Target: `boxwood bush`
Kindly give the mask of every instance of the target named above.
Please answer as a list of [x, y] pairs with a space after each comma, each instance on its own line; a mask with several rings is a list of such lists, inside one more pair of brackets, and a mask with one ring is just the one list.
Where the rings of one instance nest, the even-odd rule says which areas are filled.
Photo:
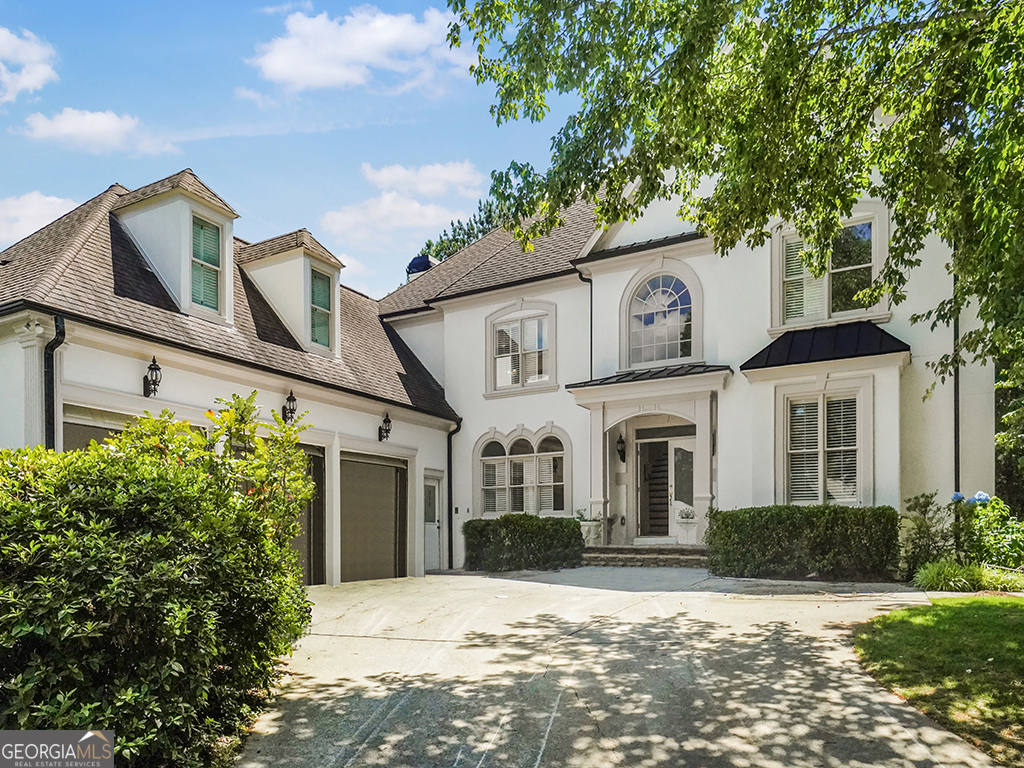
[[476, 519], [467, 521], [462, 525], [466, 544], [465, 569], [492, 572], [518, 570], [551, 570], [566, 567], [576, 567], [581, 564], [584, 544], [579, 521], [566, 518], [544, 517], [528, 514], [507, 514], [495, 519]]
[[708, 567], [711, 572], [726, 576], [774, 578], [799, 578], [814, 574], [823, 579], [891, 578], [896, 574], [899, 564], [899, 514], [889, 506], [869, 507], [775, 505], [763, 507], [710, 511], [705, 543], [708, 549]]
[[279, 421], [269, 440], [255, 436], [255, 393], [216, 414], [208, 437], [168, 414], [143, 418], [103, 445], [61, 454], [39, 448], [0, 452], [0, 729], [114, 729], [117, 739], [115, 750], [119, 766], [198, 766], [208, 762], [210, 750], [220, 736], [233, 734], [248, 715], [254, 693], [267, 689], [275, 678], [275, 657], [287, 653], [309, 622], [309, 607], [289, 541], [298, 531], [297, 515], [312, 492], [295, 428]]

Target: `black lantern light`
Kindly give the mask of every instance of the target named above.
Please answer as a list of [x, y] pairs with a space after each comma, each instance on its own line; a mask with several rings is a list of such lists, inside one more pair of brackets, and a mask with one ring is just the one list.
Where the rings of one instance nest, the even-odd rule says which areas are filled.
[[143, 378], [143, 393], [145, 397], [155, 396], [162, 379], [162, 374], [161, 369], [154, 356], [151, 363], [148, 367], [148, 372]]
[[616, 442], [616, 447], [617, 453], [621, 463], [625, 463], [625, 442], [621, 432]]
[[388, 440], [392, 426], [392, 422], [390, 419], [388, 414], [386, 413], [381, 426], [378, 429], [378, 440], [381, 442]]
[[282, 416], [285, 423], [291, 424], [295, 416], [297, 408], [297, 401], [291, 389], [281, 410]]

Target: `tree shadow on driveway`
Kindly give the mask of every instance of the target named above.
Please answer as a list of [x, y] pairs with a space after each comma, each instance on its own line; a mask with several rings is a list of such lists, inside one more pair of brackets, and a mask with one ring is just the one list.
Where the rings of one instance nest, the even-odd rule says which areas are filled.
[[346, 768], [353, 766], [498, 766], [594, 768], [608, 766], [716, 766], [792, 768], [827, 766], [991, 766], [989, 759], [892, 697], [858, 669], [841, 634], [810, 636], [787, 618], [747, 624], [740, 629], [683, 610], [630, 618], [626, 610], [576, 622], [548, 612], [508, 620], [496, 632], [468, 628], [453, 638], [316, 635], [304, 639], [289, 678], [249, 741], [238, 765]]

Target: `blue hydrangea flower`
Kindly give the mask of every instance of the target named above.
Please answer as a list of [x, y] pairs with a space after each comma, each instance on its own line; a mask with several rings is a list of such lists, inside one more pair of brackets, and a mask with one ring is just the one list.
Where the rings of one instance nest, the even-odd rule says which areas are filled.
[[973, 501], [977, 503], [987, 503], [991, 497], [986, 493], [982, 491], [978, 491], [972, 498]]
[[964, 501], [965, 497], [960, 491], [955, 491], [951, 498], [951, 502], [960, 502]]

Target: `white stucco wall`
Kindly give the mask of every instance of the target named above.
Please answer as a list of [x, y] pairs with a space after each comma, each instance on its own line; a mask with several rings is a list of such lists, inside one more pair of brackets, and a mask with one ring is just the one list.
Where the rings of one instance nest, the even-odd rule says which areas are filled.
[[25, 395], [24, 354], [21, 346], [15, 338], [0, 339], [0, 401], [6, 404], [5, 409], [9, 415], [0, 419], [0, 448], [18, 448], [25, 446], [24, 418], [14, 418], [15, 413], [20, 417], [25, 411]]
[[[458, 508], [456, 531], [460, 532], [462, 523], [481, 512], [475, 505], [473, 449], [480, 437], [492, 429], [506, 434], [520, 427], [536, 432], [550, 422], [569, 433], [572, 453], [572, 488], [566, 499], [566, 515], [590, 507], [590, 424], [588, 411], [579, 407], [564, 384], [589, 379], [589, 288], [578, 279], [570, 278], [498, 292], [481, 297], [446, 302], [443, 306], [446, 397], [463, 419], [462, 429], [453, 439], [454, 506]], [[488, 360], [486, 351], [487, 317], [496, 311], [512, 304], [525, 296], [532, 300], [552, 302], [557, 305], [556, 330], [556, 374], [559, 387], [557, 391], [540, 393], [523, 392], [510, 396], [488, 399], [484, 397]], [[460, 567], [464, 558], [462, 536], [457, 534], [455, 564]]]
[[445, 320], [443, 314], [438, 311], [431, 311], [398, 319], [390, 323], [397, 331], [401, 337], [440, 384], [445, 385]]
[[[206, 423], [205, 410], [217, 407], [216, 399], [259, 390], [258, 402], [267, 421], [272, 410], [279, 411], [289, 391], [294, 390], [300, 412], [309, 411], [305, 421], [313, 427], [302, 434], [302, 442], [323, 448], [326, 456], [327, 583], [340, 582], [340, 489], [339, 466], [341, 451], [386, 456], [408, 462], [408, 532], [407, 573], [412, 576], [424, 574], [423, 484], [425, 471], [434, 475], [447, 472], [446, 422], [410, 410], [230, 364], [69, 324], [69, 341], [62, 349], [59, 394], [61, 405], [130, 417], [168, 408], [180, 417], [201, 425]], [[152, 356], [156, 356], [164, 375], [157, 396], [148, 399], [141, 395], [141, 380]], [[379, 443], [376, 433], [386, 412], [394, 423], [389, 441]], [[444, 510], [445, 483], [438, 509]]]

